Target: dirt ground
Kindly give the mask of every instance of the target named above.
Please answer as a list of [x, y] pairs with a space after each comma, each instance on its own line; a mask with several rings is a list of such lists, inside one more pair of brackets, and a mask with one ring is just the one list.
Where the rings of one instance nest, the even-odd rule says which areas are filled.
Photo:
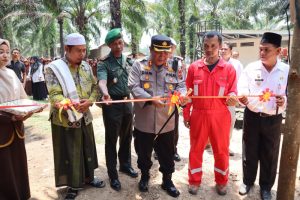
[[[231, 149], [236, 153], [234, 157], [230, 157], [230, 174], [228, 186], [228, 194], [222, 197], [216, 194], [214, 186], [215, 185], [214, 178], [213, 165], [214, 161], [212, 151], [205, 151], [204, 156], [203, 167], [204, 173], [201, 187], [197, 195], [189, 195], [187, 187], [188, 156], [189, 150], [189, 131], [184, 126], [180, 118], [180, 135], [178, 147], [178, 151], [182, 159], [180, 162], [176, 162], [176, 170], [173, 176], [173, 180], [178, 189], [180, 190], [181, 194], [177, 199], [187, 199], [216, 200], [220, 199], [225, 200], [237, 200], [239, 199], [252, 200], [260, 199], [258, 181], [247, 196], [239, 196], [238, 190], [242, 177], [242, 165], [241, 161], [242, 147], [242, 129], [234, 129], [233, 136], [231, 142]], [[29, 174], [32, 200], [44, 200], [63, 199], [66, 192], [66, 188], [56, 188], [54, 182], [54, 169], [50, 123], [47, 121], [49, 110], [47, 109], [41, 113], [35, 115], [25, 122], [26, 130], [26, 145], [29, 170]], [[87, 187], [80, 191], [79, 196], [75, 199], [82, 200], [93, 200], [91, 199], [112, 200], [122, 199], [129, 200], [139, 200], [143, 199], [147, 200], [174, 199], [166, 194], [160, 187], [162, 176], [158, 170], [159, 166], [158, 161], [153, 159], [153, 165], [151, 171], [151, 176], [149, 192], [143, 193], [139, 192], [137, 184], [140, 178], [131, 178], [121, 173], [119, 175], [119, 179], [122, 185], [122, 190], [117, 192], [110, 188], [105, 164], [104, 143], [104, 130], [101, 111], [97, 106], [92, 106], [92, 112], [95, 118], [93, 123], [96, 139], [99, 164], [99, 168], [94, 173], [106, 182], [106, 187], [99, 189]], [[297, 176], [295, 198], [300, 200], [299, 165], [298, 166], [298, 172]], [[137, 158], [132, 143], [132, 163], [134, 168], [138, 170], [136, 163]], [[276, 199], [277, 179], [272, 191], [273, 199]]]

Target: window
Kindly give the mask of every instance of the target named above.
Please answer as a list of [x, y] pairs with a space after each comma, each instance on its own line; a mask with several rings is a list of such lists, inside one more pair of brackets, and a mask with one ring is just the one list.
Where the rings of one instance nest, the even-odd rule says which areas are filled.
[[244, 42], [240, 44], [241, 47], [254, 46], [254, 42]]

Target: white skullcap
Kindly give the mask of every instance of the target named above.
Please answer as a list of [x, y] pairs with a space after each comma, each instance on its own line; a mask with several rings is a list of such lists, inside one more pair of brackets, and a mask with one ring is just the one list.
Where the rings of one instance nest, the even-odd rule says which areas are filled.
[[177, 46], [177, 45], [176, 41], [172, 38], [170, 36], [171, 44], [176, 46]]
[[84, 36], [78, 33], [74, 33], [67, 35], [65, 41], [65, 45], [85, 45], [86, 43]]

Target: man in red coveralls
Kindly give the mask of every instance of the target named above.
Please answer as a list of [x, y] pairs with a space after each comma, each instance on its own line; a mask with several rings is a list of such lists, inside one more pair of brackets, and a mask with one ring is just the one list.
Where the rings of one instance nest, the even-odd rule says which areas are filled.
[[193, 89], [193, 96], [228, 96], [228, 98], [192, 98], [192, 101], [185, 107], [183, 112], [184, 118], [184, 123], [186, 127], [190, 128], [190, 139], [189, 168], [189, 193], [196, 195], [201, 182], [202, 172], [202, 162], [204, 149], [209, 138], [212, 146], [215, 162], [214, 170], [215, 172], [216, 190], [219, 195], [225, 195], [227, 192], [226, 185], [228, 181], [229, 153], [229, 141], [231, 118], [230, 113], [227, 106], [234, 106], [237, 102], [235, 97], [236, 93], [236, 72], [232, 65], [223, 60], [219, 55], [219, 51], [222, 46], [222, 37], [219, 32], [213, 31], [206, 33], [203, 40], [205, 58], [193, 62], [189, 67], [186, 81], [187, 89]]

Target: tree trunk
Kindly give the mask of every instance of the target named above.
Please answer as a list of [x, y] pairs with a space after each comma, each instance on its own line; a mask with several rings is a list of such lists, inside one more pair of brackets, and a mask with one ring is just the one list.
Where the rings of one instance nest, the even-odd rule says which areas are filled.
[[53, 58], [55, 57], [55, 46], [57, 45], [54, 45], [50, 47], [50, 57]]
[[64, 55], [64, 45], [63, 30], [63, 18], [58, 18], [59, 29], [60, 35], [60, 56], [63, 57]]
[[186, 50], [186, 39], [185, 35], [186, 31], [185, 20], [185, 0], [180, 0], [178, 1], [178, 5], [180, 16], [180, 23], [179, 28], [180, 26], [180, 54], [185, 60]]
[[[293, 39], [293, 45], [291, 51], [292, 51], [291, 64], [288, 83], [288, 106], [287, 111], [286, 126], [284, 134], [282, 148], [281, 153], [281, 157], [279, 175], [277, 193], [277, 200], [284, 200], [288, 199], [290, 200], [294, 199], [295, 183], [299, 151], [300, 137], [300, 76], [299, 78], [300, 68], [299, 64], [300, 62], [300, 37], [296, 37], [300, 35], [300, 31], [299, 20], [297, 24], [297, 21], [294, 28]], [[300, 5], [300, 0], [295, 1]], [[300, 15], [300, 11], [298, 11], [298, 15]]]
[[0, 38], [4, 38], [3, 27], [0, 23]]
[[134, 59], [137, 57], [138, 51], [137, 38], [135, 34], [136, 33], [131, 33], [131, 41], [132, 55]]
[[197, 20], [197, 18], [193, 15], [192, 15], [189, 20], [188, 27], [189, 25], [188, 32], [189, 43], [188, 48], [190, 49], [188, 49], [190, 61], [191, 63], [193, 62], [195, 58], [194, 56], [196, 49], [195, 51], [195, 46], [196, 40], [195, 42], [196, 34], [196, 27], [195, 23]]
[[110, 23], [111, 29], [116, 28], [120, 28], [122, 27], [121, 22], [121, 0], [110, 0], [110, 5], [111, 21]]

